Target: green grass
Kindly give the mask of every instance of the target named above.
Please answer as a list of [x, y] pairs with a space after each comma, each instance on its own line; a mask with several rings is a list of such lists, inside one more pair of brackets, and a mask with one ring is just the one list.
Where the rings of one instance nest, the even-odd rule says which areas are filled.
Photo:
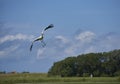
[[19, 84], [120, 84], [120, 82], [113, 82], [115, 83], [107, 82], [108, 83], [104, 82], [56, 82], [52, 83], [16, 83]]
[[120, 77], [92, 77], [94, 78], [86, 77], [61, 77], [63, 78], [59, 77], [48, 77], [47, 74], [39, 74], [33, 73], [35, 74], [0, 74], [0, 84], [17, 84], [15, 83], [20, 84], [120, 84]]

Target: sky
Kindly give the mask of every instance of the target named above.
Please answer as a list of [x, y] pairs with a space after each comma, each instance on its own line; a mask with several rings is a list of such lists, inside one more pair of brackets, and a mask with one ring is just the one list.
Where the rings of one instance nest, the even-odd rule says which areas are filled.
[[[120, 49], [120, 0], [0, 0], [0, 71], [4, 71], [9, 72], [13, 71], [22, 72], [26, 71], [33, 72], [48, 72], [51, 67], [54, 63], [55, 62], [65, 59], [67, 57], [73, 56], [77, 56], [81, 54], [84, 54], [94, 52], [94, 53], [99, 52], [105, 52], [110, 51], [116, 49]], [[45, 32], [44, 40], [46, 44], [44, 48], [42, 47], [40, 42], [35, 42], [31, 53], [29, 49], [31, 44], [34, 39], [40, 35], [42, 30], [50, 24], [53, 24], [54, 26], [55, 27], [50, 29]]]

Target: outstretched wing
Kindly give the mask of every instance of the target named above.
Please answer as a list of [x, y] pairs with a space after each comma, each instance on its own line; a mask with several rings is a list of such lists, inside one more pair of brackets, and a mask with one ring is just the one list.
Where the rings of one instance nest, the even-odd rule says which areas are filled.
[[43, 37], [41, 36], [37, 38], [32, 42], [32, 43], [30, 47], [30, 51], [32, 51], [33, 43], [40, 40], [43, 40]]
[[51, 24], [49, 26], [44, 29], [44, 31], [45, 31], [50, 28], [53, 28], [54, 26], [55, 25]]
[[54, 26], [55, 25], [51, 24], [48, 26], [44, 29], [43, 28], [42, 34], [44, 34], [44, 30], [45, 31], [50, 28], [53, 28]]

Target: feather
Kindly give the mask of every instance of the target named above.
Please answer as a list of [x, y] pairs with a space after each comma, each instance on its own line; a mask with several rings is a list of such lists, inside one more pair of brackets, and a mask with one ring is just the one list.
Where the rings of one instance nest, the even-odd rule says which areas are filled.
[[45, 31], [50, 28], [53, 28], [54, 26], [55, 25], [51, 24], [49, 26], [44, 29], [44, 31]]
[[33, 43], [32, 43], [30, 47], [30, 51], [32, 51]]

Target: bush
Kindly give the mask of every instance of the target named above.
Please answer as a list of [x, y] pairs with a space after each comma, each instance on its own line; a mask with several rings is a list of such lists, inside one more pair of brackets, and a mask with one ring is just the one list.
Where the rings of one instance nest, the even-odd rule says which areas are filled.
[[109, 75], [104, 73], [103, 74], [102, 72], [101, 77], [109, 77]]
[[88, 73], [83, 73], [83, 77], [89, 77], [91, 75]]
[[6, 74], [6, 72], [4, 71], [0, 71], [0, 74]]
[[120, 71], [118, 71], [113, 74], [116, 76], [120, 76]]

